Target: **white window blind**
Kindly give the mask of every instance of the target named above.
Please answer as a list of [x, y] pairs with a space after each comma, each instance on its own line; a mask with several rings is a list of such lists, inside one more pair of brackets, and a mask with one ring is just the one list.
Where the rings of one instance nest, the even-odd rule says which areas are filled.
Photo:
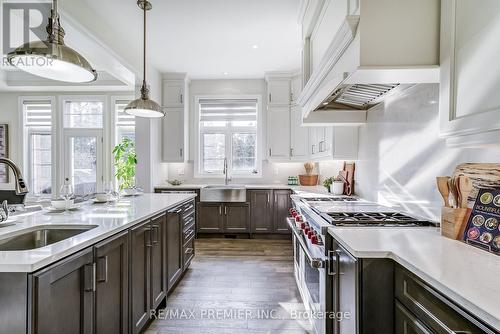
[[253, 99], [240, 99], [236, 100], [226, 99], [201, 99], [199, 103], [200, 105], [200, 121], [203, 122], [237, 121], [257, 121], [257, 100]]
[[115, 102], [115, 108], [117, 116], [117, 126], [128, 127], [135, 127], [135, 116], [127, 114], [124, 110], [127, 105], [130, 101], [126, 100], [118, 100], [116, 101]]
[[50, 101], [25, 101], [23, 104], [25, 115], [25, 126], [30, 127], [50, 127], [52, 124], [52, 107]]

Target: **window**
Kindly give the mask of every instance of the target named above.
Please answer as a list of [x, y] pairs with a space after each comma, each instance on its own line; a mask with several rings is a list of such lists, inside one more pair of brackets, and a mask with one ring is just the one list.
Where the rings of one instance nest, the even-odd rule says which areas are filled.
[[37, 196], [50, 195], [52, 192], [52, 104], [50, 100], [42, 100], [38, 101], [23, 101], [22, 104], [25, 133], [26, 157], [25, 171], [27, 175], [29, 188], [32, 195]]
[[115, 143], [119, 143], [125, 138], [131, 139], [135, 143], [135, 116], [127, 114], [124, 110], [127, 105], [131, 100], [115, 100], [114, 104], [116, 119], [116, 134]]
[[245, 176], [258, 174], [258, 99], [216, 99], [204, 98], [199, 100], [199, 152], [198, 175], [223, 175], [224, 159], [228, 160], [228, 168], [230, 175], [240, 175]]
[[68, 178], [72, 183], [74, 187], [74, 191], [76, 195], [83, 195], [99, 191], [104, 180], [103, 165], [103, 156], [104, 101], [97, 99], [80, 100], [79, 98], [69, 98], [63, 101], [63, 145], [64, 153], [63, 157], [64, 173], [63, 179]]

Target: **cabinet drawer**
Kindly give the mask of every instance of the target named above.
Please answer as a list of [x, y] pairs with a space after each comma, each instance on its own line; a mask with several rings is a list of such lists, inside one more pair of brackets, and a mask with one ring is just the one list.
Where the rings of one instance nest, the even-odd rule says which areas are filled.
[[186, 243], [183, 247], [183, 269], [186, 270], [189, 265], [195, 254], [194, 237], [189, 238]]
[[182, 208], [182, 214], [183, 218], [189, 216], [189, 215], [194, 214], [195, 207], [195, 203], [194, 200], [192, 200], [182, 205], [181, 210]]
[[432, 332], [423, 324], [401, 304], [396, 300], [395, 307], [395, 333], [418, 334], [432, 334]]
[[182, 219], [183, 221], [183, 226], [186, 227], [191, 225], [195, 223], [195, 216], [194, 211], [192, 214], [188, 215]]
[[482, 333], [494, 333], [485, 326], [426, 284], [413, 274], [398, 266], [395, 273], [395, 295], [397, 299], [413, 313], [422, 322], [434, 333], [438, 334], [461, 333], [467, 333], [471, 334]]

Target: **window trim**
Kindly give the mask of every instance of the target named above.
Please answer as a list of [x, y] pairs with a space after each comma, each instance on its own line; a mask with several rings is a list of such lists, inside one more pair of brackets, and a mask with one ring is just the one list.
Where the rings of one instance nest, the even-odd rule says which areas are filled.
[[[221, 179], [225, 177], [223, 174], [215, 174], [203, 173], [201, 170], [201, 148], [202, 140], [200, 134], [200, 100], [207, 99], [253, 99], [257, 100], [257, 128], [255, 132], [257, 136], [256, 164], [257, 172], [256, 174], [239, 173], [234, 174], [232, 170], [232, 164], [228, 162], [229, 174], [230, 178], [262, 178], [262, 155], [264, 143], [263, 138], [264, 119], [262, 116], [262, 95], [195, 95], [194, 112], [194, 178], [212, 178]], [[231, 163], [232, 161], [232, 135], [235, 129], [239, 129], [238, 133], [254, 133], [254, 131], [248, 131], [248, 128], [243, 127], [237, 128], [232, 128], [230, 132], [227, 128], [214, 127], [209, 130], [205, 130], [204, 133], [221, 133], [221, 129], [225, 129], [223, 131], [226, 135], [226, 151], [229, 146], [229, 157]]]
[[[31, 96], [19, 96], [18, 101], [18, 105], [20, 121], [22, 131], [18, 131], [18, 142], [21, 143], [18, 152], [20, 159], [18, 163], [27, 180], [31, 181], [31, 174], [30, 169], [31, 157], [29, 138], [26, 128], [26, 116], [24, 110], [24, 103], [36, 100], [37, 101], [45, 101], [51, 103], [51, 113], [52, 119], [51, 132], [51, 157], [52, 161], [51, 172], [51, 194], [47, 194], [36, 196], [31, 192], [27, 194], [26, 203], [35, 198], [48, 199], [54, 197], [57, 193], [57, 184], [56, 180], [57, 166], [54, 162], [58, 161], [57, 140], [56, 140], [59, 130], [58, 131], [57, 105], [55, 96], [33, 95]], [[31, 183], [27, 186], [30, 187]]]

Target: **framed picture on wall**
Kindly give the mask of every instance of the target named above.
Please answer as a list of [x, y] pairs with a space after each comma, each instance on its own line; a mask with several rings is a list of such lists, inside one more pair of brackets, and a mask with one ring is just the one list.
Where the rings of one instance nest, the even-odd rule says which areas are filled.
[[[0, 124], [0, 157], [8, 157], [8, 125], [6, 124]], [[7, 167], [5, 164], [0, 164], [0, 183], [8, 183], [9, 181], [9, 175]]]

